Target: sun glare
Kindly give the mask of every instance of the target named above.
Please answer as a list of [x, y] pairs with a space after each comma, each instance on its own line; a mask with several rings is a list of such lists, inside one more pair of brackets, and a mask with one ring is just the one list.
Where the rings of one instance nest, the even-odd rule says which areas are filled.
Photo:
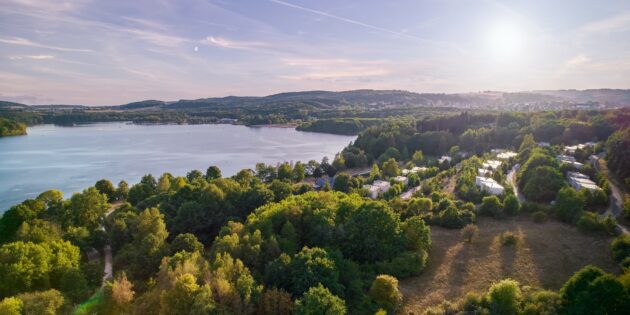
[[488, 31], [487, 38], [487, 46], [491, 54], [491, 57], [496, 61], [505, 62], [518, 60], [517, 59], [523, 55], [525, 47], [524, 46], [524, 34], [522, 30], [515, 25], [507, 24], [497, 24]]

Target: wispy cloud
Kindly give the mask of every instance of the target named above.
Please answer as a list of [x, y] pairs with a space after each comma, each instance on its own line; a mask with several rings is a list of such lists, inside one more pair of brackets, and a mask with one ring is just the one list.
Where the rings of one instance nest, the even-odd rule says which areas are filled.
[[454, 49], [460, 52], [464, 52], [464, 50], [457, 46], [416, 36], [403, 31], [398, 31], [375, 25], [349, 18], [302, 6], [279, 0], [268, 0], [271, 2], [288, 7], [298, 10], [311, 13], [317, 15], [357, 26], [376, 31], [393, 35], [400, 37], [418, 41], [444, 48]]
[[256, 41], [241, 41], [233, 40], [221, 37], [209, 36], [202, 40], [202, 43], [224, 48], [232, 49], [247, 50], [258, 50], [269, 47], [269, 45], [265, 43]]
[[18, 37], [14, 37], [4, 38], [0, 37], [0, 43], [25, 46], [34, 47], [67, 52], [93, 52], [89, 49], [83, 49], [63, 47], [57, 46], [38, 43], [27, 39]]
[[18, 56], [10, 56], [9, 59], [14, 60], [22, 60], [26, 59], [39, 60], [46, 60], [53, 59], [56, 57], [52, 55], [20, 55]]
[[600, 33], [618, 32], [630, 30], [630, 11], [627, 11], [614, 16], [609, 17], [605, 19], [590, 23], [582, 27], [582, 30], [587, 32]]

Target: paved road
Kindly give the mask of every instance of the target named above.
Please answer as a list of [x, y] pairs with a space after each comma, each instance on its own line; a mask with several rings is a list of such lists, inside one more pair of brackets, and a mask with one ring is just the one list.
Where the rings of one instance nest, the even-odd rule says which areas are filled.
[[406, 200], [412, 197], [413, 194], [417, 191], [421, 189], [421, 185], [415, 187], [413, 187], [401, 194], [401, 199]]
[[[614, 179], [613, 180], [605, 170], [604, 174], [608, 178], [609, 186], [611, 190], [611, 193], [609, 197], [609, 206], [603, 214], [599, 214], [599, 218], [603, 218], [608, 215], [611, 214], [614, 218], [618, 218], [622, 213], [623, 209], [624, 192], [615, 184]], [[617, 226], [619, 231], [622, 233], [629, 233], [629, 231], [624, 225], [618, 224]], [[594, 163], [595, 167], [599, 173], [602, 171], [600, 164], [604, 161], [598, 161], [598, 163]]]

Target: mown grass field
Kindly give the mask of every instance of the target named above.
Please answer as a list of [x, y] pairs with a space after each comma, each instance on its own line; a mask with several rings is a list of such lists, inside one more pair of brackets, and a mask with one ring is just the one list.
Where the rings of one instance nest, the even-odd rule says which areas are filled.
[[[527, 216], [523, 215], [513, 219], [497, 220], [481, 217], [478, 222], [479, 232], [478, 237], [470, 244], [461, 242], [460, 230], [451, 230], [435, 226], [431, 226], [433, 243], [427, 267], [422, 275], [400, 281], [400, 287], [405, 299], [404, 315], [411, 312], [418, 314], [428, 307], [449, 300], [456, 300], [469, 291], [483, 292], [495, 281], [505, 278], [515, 279], [522, 284], [557, 290], [572, 274], [586, 265], [593, 264], [609, 272], [618, 272], [618, 268], [612, 259], [609, 246], [611, 238], [601, 235], [587, 235], [578, 231], [575, 227], [551, 220], [541, 224], [535, 223]], [[514, 246], [502, 246], [498, 235], [509, 229], [519, 236], [519, 242]]]

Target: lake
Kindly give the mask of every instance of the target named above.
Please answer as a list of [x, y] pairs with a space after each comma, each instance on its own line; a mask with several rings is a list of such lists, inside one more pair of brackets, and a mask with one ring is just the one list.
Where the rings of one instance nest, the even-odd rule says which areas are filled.
[[40, 125], [28, 128], [28, 136], [0, 137], [0, 213], [27, 198], [33, 198], [43, 191], [54, 188], [62, 191], [67, 199], [74, 192], [82, 191], [104, 177], [116, 184], [123, 179], [132, 184], [138, 182], [143, 175], [150, 173], [157, 177], [166, 172], [181, 177], [191, 170], [198, 169], [205, 173], [206, 168], [211, 165], [219, 166], [224, 176], [230, 176], [244, 168], [253, 168], [258, 161], [270, 164], [286, 161], [320, 161], [325, 156], [331, 158], [357, 137], [297, 131], [291, 128], [249, 127], [234, 125], [138, 125], [127, 123], [101, 123], [70, 127], [64, 127], [52, 125]]

